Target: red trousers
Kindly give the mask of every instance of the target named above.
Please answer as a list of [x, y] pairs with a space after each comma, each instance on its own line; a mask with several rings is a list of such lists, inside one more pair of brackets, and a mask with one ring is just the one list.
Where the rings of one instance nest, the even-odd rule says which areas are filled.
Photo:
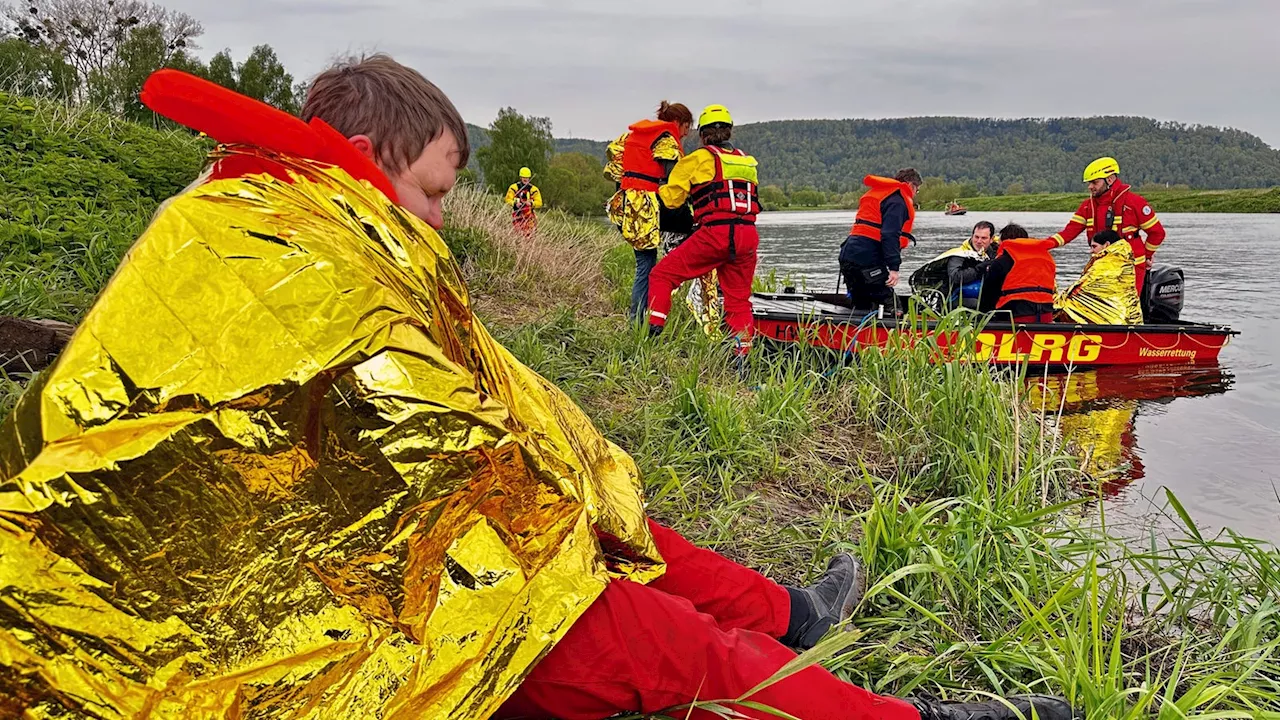
[[[672, 294], [682, 283], [716, 270], [724, 297], [725, 321], [731, 331], [748, 342], [752, 331], [751, 291], [757, 259], [759, 238], [755, 224], [741, 223], [728, 225], [702, 225], [686, 240], [660, 260], [649, 275], [649, 321], [651, 325], [664, 326], [672, 304]], [[730, 253], [730, 237], [735, 251]]]
[[[520, 688], [495, 717], [503, 720], [530, 719], [595, 720], [621, 713], [649, 713], [698, 700], [733, 700], [754, 687], [796, 656], [775, 639], [787, 633], [791, 602], [786, 590], [758, 573], [689, 543], [675, 532], [650, 522], [657, 544], [667, 564], [667, 575], [648, 586], [615, 580], [546, 657], [538, 663]], [[815, 666], [799, 672], [755, 695], [752, 700], [786, 712], [802, 720], [920, 720], [917, 711], [902, 700], [874, 695]], [[737, 706], [746, 717], [764, 719], [777, 716]], [[716, 716], [702, 711], [689, 716], [695, 720], [713, 720]]]
[[513, 227], [516, 232], [526, 237], [532, 237], [536, 231], [537, 225], [537, 216], [531, 208], [524, 208], [526, 209], [513, 211], [512, 217]]

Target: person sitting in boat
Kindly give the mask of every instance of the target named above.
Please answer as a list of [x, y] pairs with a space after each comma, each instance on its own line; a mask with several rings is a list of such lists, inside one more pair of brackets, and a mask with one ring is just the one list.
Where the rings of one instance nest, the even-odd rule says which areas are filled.
[[[968, 240], [957, 248], [958, 252], [950, 251], [946, 266], [949, 294], [952, 302], [973, 309], [977, 308], [983, 278], [996, 254], [998, 247], [994, 246], [995, 226], [990, 221], [981, 221], [975, 225]], [[966, 251], [973, 255], [965, 255]]]
[[913, 273], [910, 279], [912, 290], [927, 297], [930, 290], [946, 302], [928, 303], [939, 311], [963, 306], [972, 309], [977, 309], [983, 278], [995, 254], [994, 238], [995, 228], [991, 222], [983, 221], [975, 225], [969, 238], [960, 245], [942, 253]]
[[989, 265], [980, 296], [979, 309], [984, 312], [1003, 311], [1011, 315], [1014, 323], [1051, 323], [1054, 319], [1054, 296], [1056, 281], [1056, 264], [1050, 251], [1058, 246], [1055, 239], [1032, 239], [1022, 226], [1011, 223], [1001, 229], [999, 246], [995, 260]]
[[1089, 239], [1091, 257], [1080, 278], [1070, 289], [1058, 296], [1056, 303], [1059, 320], [1066, 322], [1114, 325], [1140, 325], [1144, 320], [1134, 278], [1136, 270], [1135, 259], [1129, 242], [1123, 242], [1120, 234], [1112, 230], [1102, 230]]

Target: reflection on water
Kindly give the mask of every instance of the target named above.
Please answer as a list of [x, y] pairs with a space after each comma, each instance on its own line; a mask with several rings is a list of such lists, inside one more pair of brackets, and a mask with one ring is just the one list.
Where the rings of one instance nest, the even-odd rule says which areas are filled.
[[[1160, 214], [1168, 233], [1156, 262], [1179, 265], [1187, 275], [1184, 319], [1227, 324], [1242, 333], [1222, 352], [1220, 369], [1100, 371], [1049, 381], [1072, 410], [1064, 415], [1063, 426], [1081, 447], [1092, 448], [1089, 461], [1100, 476], [1111, 472], [1112, 513], [1140, 518], [1165, 501], [1164, 488], [1172, 489], [1203, 529], [1230, 527], [1242, 533], [1280, 542], [1280, 503], [1276, 479], [1280, 472], [1280, 371], [1274, 359], [1280, 355], [1280, 257], [1280, 215]], [[776, 272], [813, 291], [830, 292], [837, 284], [839, 247], [852, 222], [852, 211], [834, 212], [766, 213], [760, 217], [760, 274]], [[997, 226], [1016, 221], [1041, 238], [1063, 228], [1071, 213], [971, 212], [966, 217], [949, 217], [937, 212], [919, 212], [914, 232], [920, 243], [904, 251], [902, 274], [905, 278], [920, 265], [964, 240], [973, 224], [986, 219]], [[1060, 285], [1074, 281], [1088, 257], [1087, 245], [1079, 241], [1056, 252]]]
[[1100, 493], [1115, 497], [1128, 485], [1145, 477], [1146, 470], [1138, 449], [1137, 419], [1142, 412], [1157, 412], [1177, 398], [1204, 396], [1225, 393], [1233, 386], [1234, 376], [1227, 370], [1214, 366], [1151, 366], [1139, 368], [1102, 368], [1028, 378], [1031, 403], [1049, 417], [1058, 416], [1058, 428], [1067, 445], [1079, 454], [1085, 472], [1100, 482]]

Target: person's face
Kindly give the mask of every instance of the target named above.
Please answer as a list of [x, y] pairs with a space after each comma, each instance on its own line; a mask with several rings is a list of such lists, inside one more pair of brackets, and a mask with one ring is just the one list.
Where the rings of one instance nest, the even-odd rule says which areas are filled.
[[1105, 193], [1108, 188], [1106, 179], [1096, 179], [1088, 182], [1087, 186], [1091, 196], [1096, 198]]
[[457, 141], [450, 132], [446, 131], [428, 144], [421, 155], [407, 167], [397, 173], [388, 173], [403, 208], [437, 230], [443, 227], [442, 203], [444, 198], [454, 187], [460, 155]]
[[1105, 244], [1101, 244], [1090, 241], [1089, 246], [1091, 254], [1095, 256], [1101, 254], [1105, 250], [1107, 246]]
[[977, 251], [982, 252], [986, 250], [990, 245], [992, 241], [991, 231], [985, 227], [979, 227], [974, 230], [971, 236], [970, 241], [971, 246]]
[[687, 136], [691, 128], [691, 124], [686, 123], [679, 124], [680, 139], [682, 140]]

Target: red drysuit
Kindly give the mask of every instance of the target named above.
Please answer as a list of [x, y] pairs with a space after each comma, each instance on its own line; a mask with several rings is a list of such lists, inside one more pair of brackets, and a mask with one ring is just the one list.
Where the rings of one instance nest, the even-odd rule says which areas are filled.
[[[1143, 197], [1132, 191], [1130, 186], [1117, 181], [1101, 197], [1084, 199], [1064, 230], [1053, 236], [1059, 246], [1066, 245], [1083, 231], [1089, 239], [1101, 230], [1112, 229], [1129, 242], [1134, 255], [1136, 288], [1141, 298], [1150, 259], [1165, 240], [1166, 232], [1150, 205]], [[1140, 233], [1146, 233], [1145, 241]]]
[[[673, 531], [650, 521], [652, 532], [667, 565], [667, 575], [647, 586], [616, 580], [532, 672], [496, 717], [502, 720], [521, 718], [557, 718], [561, 720], [596, 720], [623, 712], [654, 712], [693, 701], [733, 699], [752, 689], [797, 655], [775, 640], [787, 632], [791, 604], [787, 590], [758, 573], [692, 544]], [[811, 667], [773, 685], [751, 699], [804, 720], [919, 720], [919, 713], [905, 701], [876, 695], [841, 680], [819, 667]], [[749, 717], [776, 720], [776, 716], [742, 707], [735, 708]], [[692, 720], [714, 720], [715, 716], [705, 712], [691, 714]]]

